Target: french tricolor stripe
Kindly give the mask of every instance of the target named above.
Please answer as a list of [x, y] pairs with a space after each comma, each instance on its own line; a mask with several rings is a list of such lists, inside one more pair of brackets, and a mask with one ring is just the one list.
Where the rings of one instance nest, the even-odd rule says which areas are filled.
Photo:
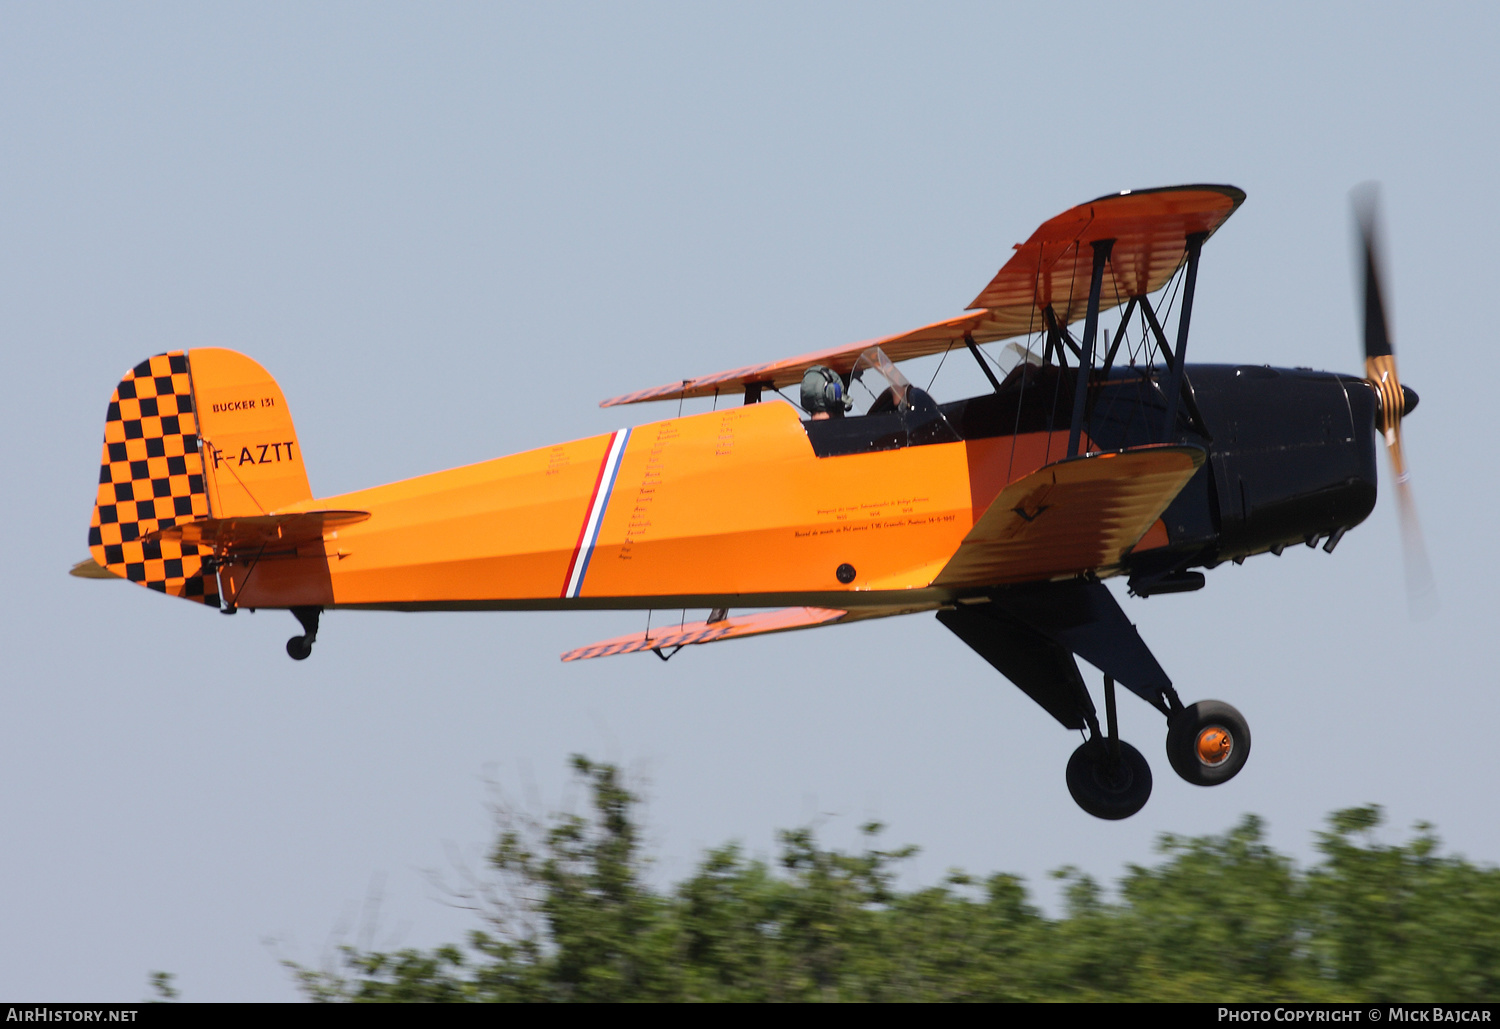
[[627, 428], [614, 433], [594, 486], [587, 517], [582, 528], [570, 562], [567, 582], [562, 595], [565, 598], [578, 598], [581, 589], [631, 431]]

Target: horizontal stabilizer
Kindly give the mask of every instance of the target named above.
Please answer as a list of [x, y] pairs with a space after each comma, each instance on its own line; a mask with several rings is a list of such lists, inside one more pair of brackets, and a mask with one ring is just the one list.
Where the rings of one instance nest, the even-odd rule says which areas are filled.
[[75, 577], [88, 579], [111, 580], [118, 580], [122, 578], [90, 557], [77, 563], [69, 570], [69, 574]]
[[747, 636], [775, 633], [905, 614], [934, 609], [936, 604], [922, 606], [867, 608], [850, 611], [812, 607], [787, 608], [768, 612], [662, 628], [602, 641], [566, 652], [561, 657], [564, 662], [651, 650], [656, 651]]
[[1060, 578], [1112, 568], [1143, 536], [1204, 462], [1206, 452], [1197, 446], [1160, 445], [1070, 459], [1050, 465], [1005, 487], [971, 530], [934, 582], [935, 586], [982, 586]]
[[210, 548], [216, 556], [239, 555], [287, 550], [322, 540], [325, 534], [366, 520], [371, 516], [366, 511], [330, 510], [267, 515], [198, 519], [157, 530], [141, 538], [147, 541], [167, 541]]

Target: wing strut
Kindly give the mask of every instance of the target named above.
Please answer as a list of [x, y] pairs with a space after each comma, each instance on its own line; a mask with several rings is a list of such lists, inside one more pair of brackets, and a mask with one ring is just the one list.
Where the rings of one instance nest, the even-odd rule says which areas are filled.
[[964, 343], [976, 360], [992, 386], [994, 393], [999, 394], [1001, 390], [1001, 384], [989, 366], [988, 362], [984, 359], [974, 339], [972, 331], [964, 334]]
[[1080, 347], [1079, 370], [1076, 379], [1075, 394], [1067, 454], [1069, 458], [1077, 456], [1081, 435], [1089, 381], [1093, 374], [1095, 339], [1097, 331], [1100, 299], [1105, 270], [1115, 239], [1101, 239], [1092, 241], [1093, 263], [1083, 342]]
[[1181, 392], [1185, 382], [1185, 355], [1195, 290], [1197, 272], [1202, 245], [1206, 238], [1206, 233], [1192, 233], [1187, 238], [1187, 264], [1183, 303], [1179, 319], [1178, 340], [1174, 365], [1170, 374], [1170, 384], [1167, 394], [1168, 400], [1164, 428], [1163, 441], [1171, 441], [1175, 435], [1176, 416]]
[[1050, 304], [1042, 310], [1043, 319], [1047, 329], [1047, 341], [1043, 359], [1044, 364], [1055, 354], [1059, 367], [1065, 370], [1068, 366], [1064, 344], [1077, 357], [1081, 360], [1081, 350], [1078, 345], [1072, 338], [1067, 328], [1059, 323]]
[[1120, 346], [1128, 330], [1131, 317], [1141, 298], [1137, 297], [1131, 297], [1119, 324], [1113, 343], [1109, 346], [1103, 368], [1102, 378], [1107, 379]]

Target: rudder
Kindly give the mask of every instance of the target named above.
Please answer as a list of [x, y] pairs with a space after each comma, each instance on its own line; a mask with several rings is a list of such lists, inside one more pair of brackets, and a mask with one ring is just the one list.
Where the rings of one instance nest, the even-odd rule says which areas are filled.
[[218, 518], [270, 514], [312, 496], [293, 422], [278, 383], [255, 361], [236, 352], [217, 348], [202, 348], [188, 352], [211, 514]]

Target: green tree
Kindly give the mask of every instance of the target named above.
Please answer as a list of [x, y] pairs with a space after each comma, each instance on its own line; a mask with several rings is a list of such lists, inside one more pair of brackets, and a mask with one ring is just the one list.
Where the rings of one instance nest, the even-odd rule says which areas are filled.
[[1223, 836], [1161, 838], [1158, 863], [1127, 868], [1114, 900], [1090, 877], [1066, 868], [1063, 917], [1050, 920], [1033, 906], [1019, 878], [997, 874], [982, 882], [955, 870], [940, 885], [903, 892], [897, 884], [900, 867], [916, 848], [881, 849], [879, 824], [863, 826], [866, 843], [858, 854], [825, 849], [810, 829], [783, 832], [777, 867], [746, 857], [735, 844], [710, 850], [692, 875], [664, 893], [649, 886], [635, 813], [637, 802], [615, 769], [579, 757], [573, 766], [592, 798], [588, 815], [558, 815], [544, 822], [506, 816], [487, 864], [495, 879], [476, 888], [485, 925], [462, 947], [380, 953], [344, 948], [336, 971], [291, 967], [307, 997], [323, 1001], [914, 1000], [1493, 1000], [1500, 996], [1500, 871], [1439, 854], [1438, 842], [1425, 825], [1406, 844], [1384, 845], [1373, 837], [1382, 815], [1373, 806], [1335, 813], [1318, 841], [1323, 860], [1306, 872], [1265, 843], [1263, 822], [1251, 815]]
[[1382, 819], [1381, 809], [1373, 806], [1340, 811], [1329, 818], [1329, 830], [1319, 834], [1319, 848], [1326, 859], [1308, 875], [1313, 937], [1322, 972], [1347, 996], [1371, 1000], [1429, 1001], [1500, 998], [1500, 869], [1476, 867], [1457, 857], [1439, 855], [1439, 842], [1429, 825], [1418, 825], [1416, 838], [1395, 846], [1382, 845], [1373, 836]]

